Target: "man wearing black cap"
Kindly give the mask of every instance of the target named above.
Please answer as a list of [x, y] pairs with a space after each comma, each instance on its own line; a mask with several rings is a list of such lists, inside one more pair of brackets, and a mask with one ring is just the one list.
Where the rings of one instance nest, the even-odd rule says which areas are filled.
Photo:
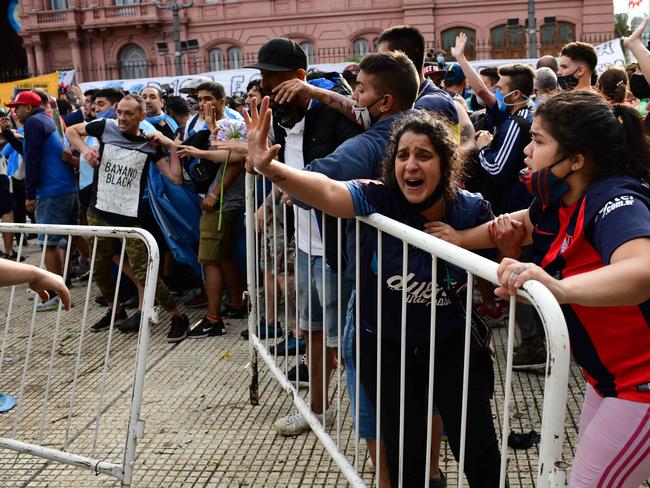
[[[337, 325], [338, 305], [344, 315], [347, 298], [342, 290], [340, 304], [336, 303], [337, 281], [336, 267], [340, 261], [337, 256], [336, 219], [326, 218], [326, 243], [322, 242], [320, 213], [295, 207], [298, 251], [299, 328], [306, 330], [311, 326], [311, 343], [307, 353], [311, 360], [308, 366], [311, 370], [311, 408], [317, 414], [324, 414], [327, 424], [332, 425], [335, 413], [327, 406], [327, 397], [323, 395], [323, 367], [327, 368], [326, 377], [328, 382], [333, 367], [335, 348], [338, 343]], [[282, 146], [278, 159], [293, 167], [302, 168], [314, 160], [330, 155], [341, 143], [363, 131], [356, 123], [340, 113], [322, 104], [314, 103], [306, 96], [296, 96], [290, 101], [277, 101], [271, 94], [271, 103], [273, 110], [273, 128], [275, 143]], [[260, 48], [257, 63], [246, 67], [260, 69], [262, 78], [261, 88], [269, 93], [282, 82], [293, 79], [306, 80], [307, 56], [298, 43], [286, 38], [274, 38]], [[292, 414], [278, 420], [273, 426], [283, 435], [297, 435], [310, 429], [303, 416]], [[289, 375], [289, 379], [307, 381], [308, 377], [304, 365], [298, 365]], [[350, 93], [348, 85], [329, 80], [333, 88]], [[317, 318], [323, 314], [315, 308], [326, 307], [327, 324], [319, 323]], [[308, 303], [311, 298], [318, 306], [311, 310], [315, 320], [309, 321], [308, 312]], [[321, 287], [323, 266], [325, 266], [327, 283], [325, 297]], [[326, 330], [328, 347], [325, 360], [323, 355], [324, 328]], [[309, 264], [312, 270], [310, 284], [307, 278]], [[276, 328], [271, 324], [270, 335], [277, 335]], [[308, 265], [307, 255], [310, 251], [312, 259]], [[269, 333], [265, 327], [260, 334]]]

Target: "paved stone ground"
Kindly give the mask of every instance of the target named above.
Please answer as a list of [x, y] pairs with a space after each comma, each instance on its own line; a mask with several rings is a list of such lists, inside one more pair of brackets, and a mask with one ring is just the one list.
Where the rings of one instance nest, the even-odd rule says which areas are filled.
[[[273, 431], [271, 425], [275, 419], [291, 409], [291, 401], [264, 366], [260, 367], [260, 406], [249, 405], [249, 355], [247, 343], [240, 338], [239, 331], [245, 328], [244, 320], [229, 321], [227, 336], [182, 342], [174, 345], [166, 343], [167, 322], [165, 317], [152, 331], [142, 415], [146, 423], [146, 435], [138, 444], [133, 487], [346, 487], [346, 481], [313, 434], [284, 439]], [[0, 415], [0, 436], [38, 443], [49, 364], [53, 358], [55, 364], [40, 444], [60, 449], [65, 435], [74, 369], [83, 313], [86, 289], [82, 283], [72, 288], [76, 308], [62, 314], [53, 356], [51, 352], [57, 312], [38, 313], [21, 409]], [[98, 438], [94, 453], [98, 459], [121, 462], [125, 441], [137, 336], [114, 331]], [[108, 333], [85, 333], [80, 372], [70, 431], [70, 452], [88, 455], [92, 452]], [[114, 487], [120, 484], [110, 477], [0, 449], [0, 487]], [[0, 390], [18, 396], [25, 359], [33, 301], [24, 287], [17, 287], [4, 362], [0, 366]], [[515, 431], [540, 430], [543, 376], [517, 372], [513, 379], [514, 393], [511, 424]], [[577, 368], [572, 367], [564, 453], [567, 460], [572, 459], [584, 382]], [[537, 448], [524, 451], [510, 451], [509, 474], [510, 486], [531, 487], [536, 469]], [[335, 385], [331, 390], [336, 405], [339, 392], [341, 399], [339, 444], [350, 460], [354, 458], [355, 444], [344, 387]], [[498, 353], [495, 404], [500, 408], [503, 398], [504, 356]], [[4, 288], [0, 293], [0, 331], [4, 330], [10, 290]], [[441, 468], [449, 474], [450, 483], [455, 480], [455, 464], [447, 449], [441, 457]], [[373, 483], [373, 474], [362, 443], [360, 467], [370, 487]], [[96, 293], [93, 288], [87, 323], [92, 324], [105, 312], [92, 301]], [[28, 262], [37, 263], [37, 249], [27, 248]], [[193, 322], [200, 318], [200, 311], [188, 311]], [[503, 330], [496, 333], [498, 343], [504, 340]]]

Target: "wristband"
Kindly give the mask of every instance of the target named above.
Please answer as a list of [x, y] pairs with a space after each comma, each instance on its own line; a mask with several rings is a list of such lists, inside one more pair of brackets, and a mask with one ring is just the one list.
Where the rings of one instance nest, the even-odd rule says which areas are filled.
[[212, 192], [208, 192], [207, 195], [211, 197], [216, 200], [217, 200], [217, 196]]

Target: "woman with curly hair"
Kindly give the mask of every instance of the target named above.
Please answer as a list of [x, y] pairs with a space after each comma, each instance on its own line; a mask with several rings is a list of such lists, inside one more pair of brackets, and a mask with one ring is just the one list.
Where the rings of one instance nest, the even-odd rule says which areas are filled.
[[[404, 435], [402, 477], [403, 486], [422, 486], [425, 480], [428, 404], [430, 322], [432, 302], [437, 304], [435, 338], [436, 346], [433, 401], [442, 416], [454, 456], [459, 457], [463, 382], [464, 333], [465, 315], [449, 288], [461, 286], [466, 281], [466, 272], [442, 263], [437, 274], [438, 283], [432, 284], [432, 258], [429, 253], [410, 246], [407, 257], [407, 283], [403, 283], [403, 240], [382, 233], [381, 276], [377, 276], [379, 256], [376, 230], [364, 224], [360, 238], [361, 257], [358, 263], [361, 285], [357, 291], [361, 306], [359, 368], [360, 379], [372, 402], [377, 402], [377, 377], [381, 382], [380, 414], [381, 437], [384, 441], [391, 486], [398, 487], [400, 468], [400, 404], [404, 402]], [[422, 231], [426, 222], [443, 220], [458, 228], [469, 228], [491, 220], [491, 206], [479, 196], [458, 188], [461, 165], [457, 144], [445, 123], [424, 111], [410, 111], [394, 124], [386, 158], [382, 163], [382, 181], [334, 181], [321, 174], [295, 170], [274, 160], [279, 147], [268, 148], [267, 141], [271, 114], [265, 98], [259, 116], [254, 108], [247, 119], [249, 134], [249, 163], [294, 198], [336, 217], [349, 218], [377, 212]], [[465, 472], [471, 487], [498, 487], [500, 459], [490, 404], [493, 376], [490, 353], [473, 341], [470, 354], [469, 394]], [[400, 395], [402, 289], [407, 287], [405, 344], [406, 354], [404, 397]], [[382, 317], [381, 370], [377, 376], [378, 338], [377, 334], [378, 314]], [[377, 279], [381, 281], [382, 310], [377, 307]]]

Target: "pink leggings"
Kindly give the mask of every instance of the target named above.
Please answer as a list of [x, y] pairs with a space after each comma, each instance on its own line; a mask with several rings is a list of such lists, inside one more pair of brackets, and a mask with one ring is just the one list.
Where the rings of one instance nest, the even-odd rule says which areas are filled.
[[650, 475], [650, 404], [630, 401], [616, 398], [601, 398], [591, 385], [587, 385], [587, 391], [581, 414], [579, 433], [579, 442], [571, 473], [570, 488], [638, 488]]

